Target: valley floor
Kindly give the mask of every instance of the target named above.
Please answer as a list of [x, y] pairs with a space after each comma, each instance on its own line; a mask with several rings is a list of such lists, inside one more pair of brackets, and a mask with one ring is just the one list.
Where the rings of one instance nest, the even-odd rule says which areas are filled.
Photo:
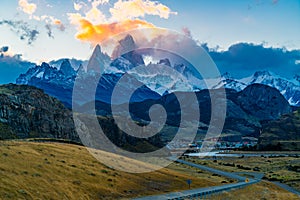
[[[109, 168], [102, 164], [89, 154], [85, 147], [71, 144], [10, 141], [0, 141], [0, 199], [119, 199], [164, 193], [188, 189], [186, 180], [191, 179], [192, 183], [191, 188], [195, 188], [219, 185], [224, 184], [230, 180], [207, 173], [199, 170], [195, 171], [178, 164], [172, 164], [167, 168], [155, 172], [140, 174], [132, 174], [119, 171]], [[110, 156], [114, 159], [114, 154]]]
[[[150, 195], [167, 193], [175, 191], [180, 191], [189, 189], [186, 181], [192, 179], [191, 189], [220, 185], [235, 182], [237, 181], [216, 175], [188, 166], [178, 163], [174, 163], [164, 169], [150, 173], [138, 174], [132, 174], [119, 171], [109, 168], [102, 164], [89, 154], [85, 147], [71, 144], [30, 142], [20, 141], [0, 141], [0, 199], [130, 199], [134, 197], [141, 197]], [[297, 196], [269, 182], [264, 181], [239, 190], [235, 190], [210, 197], [214, 199], [257, 199], [298, 199]], [[201, 161], [189, 158], [193, 162], [205, 162], [213, 167], [218, 167], [225, 171], [239, 171], [235, 168], [223, 167], [223, 165], [212, 161]], [[121, 156], [111, 155], [112, 160]], [[274, 164], [276, 160], [272, 160]]]
[[[241, 155], [238, 157], [217, 157], [217, 160], [211, 159], [201, 159], [194, 157], [186, 158], [187, 161], [192, 162], [199, 164], [204, 165], [225, 171], [232, 172], [238, 172], [247, 175], [248, 172], [256, 172], [264, 174], [263, 180], [265, 180], [264, 184], [270, 188], [280, 188], [271, 182], [280, 182], [289, 186], [298, 191], [300, 191], [300, 161], [299, 152], [238, 152], [234, 152]], [[253, 154], [255, 153], [260, 155], [258, 156], [247, 156], [247, 154]], [[254, 188], [258, 186], [254, 185], [248, 188]], [[282, 156], [271, 156], [273, 155], [280, 155]]]
[[245, 200], [243, 199], [252, 200], [299, 200], [300, 198], [300, 197], [281, 188], [267, 181], [262, 181], [262, 182], [252, 185], [246, 187], [238, 190], [234, 190], [227, 192], [223, 192], [219, 194], [209, 197], [209, 199], [214, 200]]

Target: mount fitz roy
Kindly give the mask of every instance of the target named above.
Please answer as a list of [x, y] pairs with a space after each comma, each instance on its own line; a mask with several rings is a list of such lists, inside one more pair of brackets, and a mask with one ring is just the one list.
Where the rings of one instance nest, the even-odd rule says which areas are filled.
[[[102, 77], [99, 82], [98, 87], [99, 91], [96, 96], [96, 100], [111, 103], [111, 95], [114, 87], [123, 75], [127, 73], [130, 80], [128, 85], [123, 87], [123, 100], [121, 95], [117, 103], [118, 104], [126, 103], [125, 97], [128, 88], [141, 84], [145, 85], [137, 91], [131, 99], [134, 102], [140, 102], [149, 99], [158, 99], [162, 96], [174, 92], [193, 92], [205, 89], [217, 89], [223, 87], [229, 89], [233, 89], [238, 92], [253, 84], [262, 84], [278, 89], [291, 106], [300, 106], [300, 77], [295, 75], [294, 80], [289, 80], [271, 72], [267, 71], [258, 71], [251, 76], [241, 79], [235, 79], [228, 73], [223, 74], [222, 76], [205, 80], [201, 80], [195, 72], [188, 67], [181, 63], [175, 63], [172, 65], [171, 58], [162, 58], [156, 63], [150, 63], [146, 65], [147, 70], [135, 70], [136, 65], [145, 65], [143, 54], [135, 51], [123, 55], [113, 60], [106, 54], [101, 51], [101, 47], [97, 44], [89, 61], [80, 61], [73, 59], [64, 59], [50, 62], [50, 64], [44, 63], [29, 69], [25, 74], [21, 74], [17, 79], [15, 83], [35, 86], [43, 90], [48, 94], [57, 98], [63, 102], [67, 107], [71, 107], [72, 102], [71, 99], [75, 78], [85, 80], [84, 84], [94, 79], [97, 73], [103, 72]], [[126, 46], [136, 46], [132, 36], [128, 35], [121, 41], [115, 52]], [[169, 66], [178, 73], [170, 73], [165, 66]]]

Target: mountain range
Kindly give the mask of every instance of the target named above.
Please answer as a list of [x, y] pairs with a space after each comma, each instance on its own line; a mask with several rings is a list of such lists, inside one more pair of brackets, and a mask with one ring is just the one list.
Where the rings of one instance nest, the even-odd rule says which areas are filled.
[[283, 96], [287, 99], [290, 104], [291, 105], [296, 106], [300, 106], [300, 84], [299, 79], [300, 78], [295, 75], [294, 79], [290, 80], [289, 80], [271, 72], [267, 71], [259, 71], [255, 73], [252, 76], [240, 79], [235, 79], [233, 78], [227, 73], [223, 75], [220, 82], [216, 85], [211, 88], [216, 88], [223, 87], [233, 89], [240, 91], [246, 87], [247, 86], [256, 83], [262, 84], [270, 86], [279, 90]]
[[[160, 137], [170, 139], [179, 126], [181, 114], [179, 105], [174, 94], [187, 101], [191, 93], [196, 93], [199, 102], [189, 102], [186, 110], [192, 110], [198, 105], [200, 109], [200, 123], [198, 132], [201, 136], [206, 133], [211, 120], [211, 95], [219, 95], [220, 88], [225, 88], [227, 98], [219, 100], [227, 102], [227, 110], [225, 124], [223, 131], [224, 138], [237, 141], [246, 136], [260, 137], [264, 122], [279, 119], [281, 115], [290, 113], [292, 110], [291, 106], [300, 106], [300, 88], [299, 77], [295, 76], [294, 80], [289, 80], [271, 72], [265, 71], [258, 71], [248, 78], [236, 79], [226, 73], [221, 76], [204, 80], [186, 63], [181, 63], [172, 57], [167, 57], [153, 58], [151, 62], [145, 63], [144, 59], [150, 52], [134, 51], [113, 59], [101, 51], [101, 47], [97, 45], [90, 60], [84, 63], [65, 59], [50, 63], [43, 63], [39, 66], [32, 67], [25, 73], [20, 75], [17, 80], [17, 84], [34, 86], [41, 89], [46, 93], [60, 100], [66, 107], [71, 108], [73, 104], [77, 105], [87, 112], [88, 105], [92, 103], [96, 105], [96, 111], [99, 116], [112, 117], [111, 105], [115, 103], [116, 107], [129, 106], [131, 116], [136, 122], [144, 124], [150, 123], [149, 108], [155, 104], [161, 104], [168, 112], [167, 125], [162, 129]], [[76, 99], [72, 103], [72, 95], [75, 82], [79, 83], [87, 90], [97, 83], [97, 88], [94, 102], [87, 98], [83, 89], [80, 101]], [[132, 37], [128, 36], [119, 42], [131, 46], [135, 45]], [[112, 103], [112, 94], [117, 84], [119, 88], [118, 99]], [[127, 95], [132, 89], [136, 89], [129, 101]], [[126, 85], [117, 83], [125, 78]], [[139, 65], [145, 65], [144, 68], [135, 67]], [[169, 72], [168, 68], [179, 73]], [[182, 122], [187, 124], [191, 122]]]
[[[267, 85], [280, 91], [280, 92], [292, 106], [300, 106], [300, 86], [299, 77], [295, 75], [294, 79], [290, 80], [268, 71], [258, 71], [251, 76], [240, 79], [232, 78], [228, 72], [218, 77], [202, 80], [196, 72], [192, 70], [184, 64], [180, 63], [175, 63], [171, 66], [172, 60], [165, 58], [161, 59], [156, 63], [150, 63], [145, 66], [146, 70], [134, 67], [138, 64], [144, 64], [143, 57], [138, 51], [134, 54], [128, 54], [112, 60], [105, 54], [101, 51], [101, 47], [97, 44], [89, 62], [83, 62], [73, 59], [64, 59], [53, 62], [41, 64], [29, 69], [26, 73], [22, 74], [17, 78], [16, 83], [35, 86], [44, 90], [46, 93], [59, 99], [69, 108], [71, 104], [72, 89], [74, 85], [75, 79], [87, 79], [92, 78], [92, 81], [96, 77], [95, 73], [99, 73], [103, 70], [102, 78], [99, 82], [99, 88], [105, 89], [103, 94], [96, 95], [96, 99], [105, 102], [110, 103], [111, 99], [109, 97], [113, 88], [124, 74], [128, 74], [131, 80], [131, 86], [126, 87], [135, 87], [141, 83], [145, 86], [139, 91], [144, 94], [138, 94], [139, 98], [131, 99], [136, 102], [148, 99], [156, 99], [165, 94], [181, 91], [184, 92], [193, 92], [205, 89], [217, 89], [223, 87], [229, 89], [233, 89], [237, 91], [241, 91], [250, 85], [255, 83]], [[132, 39], [125, 38], [126, 44], [135, 42]], [[118, 103], [122, 103], [127, 102], [120, 97]], [[171, 69], [180, 73], [171, 73]], [[124, 95], [127, 90], [124, 86]], [[76, 75], [80, 72], [80, 77]], [[170, 69], [166, 68], [168, 65]]]

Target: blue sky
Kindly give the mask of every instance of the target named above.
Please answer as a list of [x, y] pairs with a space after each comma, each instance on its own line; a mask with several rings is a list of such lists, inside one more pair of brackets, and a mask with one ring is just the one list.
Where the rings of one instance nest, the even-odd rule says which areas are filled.
[[[149, 22], [156, 26], [181, 31], [184, 26], [189, 29], [194, 39], [200, 42], [206, 42], [211, 47], [219, 46], [220, 48], [225, 50], [231, 45], [240, 42], [249, 42], [257, 44], [263, 43], [267, 46], [280, 47], [285, 47], [289, 49], [300, 49], [300, 0], [276, 0], [228, 0], [224, 1], [218, 0], [197, 1], [193, 0], [162, 0], [156, 3], [160, 3], [166, 6], [173, 12], [177, 12], [177, 14], [170, 14], [167, 19], [157, 15], [145, 15], [145, 17], [140, 16], [136, 18]], [[29, 14], [23, 11], [18, 4], [19, 0], [2, 0], [0, 8], [0, 21], [7, 20], [17, 21], [21, 20], [28, 23], [28, 27], [33, 30], [37, 30], [39, 33], [30, 45], [26, 39], [20, 40], [20, 34], [15, 30], [12, 31], [9, 25], [0, 23], [0, 46], [9, 46], [9, 52], [12, 54], [22, 54], [24, 59], [35, 62], [47, 61], [64, 57], [73, 57], [81, 59], [88, 59], [92, 52], [91, 43], [77, 39], [75, 36], [78, 31], [75, 25], [70, 23], [67, 13], [81, 13], [82, 16], [91, 8], [92, 4], [91, 0], [81, 0], [86, 4], [86, 8], [79, 11], [74, 10], [74, 0], [26, 0], [27, 4], [36, 4], [36, 9], [33, 14]], [[64, 31], [59, 30], [55, 25], [51, 25], [52, 37], [47, 34], [46, 23], [50, 24], [53, 22], [39, 21], [30, 18], [33, 16], [41, 16], [46, 15], [59, 20], [65, 27]], [[100, 4], [96, 7], [105, 15], [109, 15], [109, 8], [113, 8], [115, 1], [110, 0], [108, 3]], [[81, 1], [75, 1], [78, 5]]]
[[239, 1], [233, 0], [220, 1], [215, 0], [209, 1], [200, 1], [186, 0], [184, 1], [177, 1], [171, 7], [175, 9], [179, 14], [169, 19], [169, 21], [162, 24], [164, 26], [170, 26], [172, 24], [177, 24], [176, 29], [180, 28], [180, 26], [187, 26], [191, 30], [193, 37], [202, 41], [207, 42], [211, 45], [219, 45], [225, 48], [234, 43], [241, 42], [252, 42], [257, 43], [266, 42], [270, 45], [275, 46], [285, 46], [289, 48], [300, 48], [300, 0], [295, 0], [279, 1], [275, 4], [270, 0], [259, 1], [255, 0], [243, 0]]

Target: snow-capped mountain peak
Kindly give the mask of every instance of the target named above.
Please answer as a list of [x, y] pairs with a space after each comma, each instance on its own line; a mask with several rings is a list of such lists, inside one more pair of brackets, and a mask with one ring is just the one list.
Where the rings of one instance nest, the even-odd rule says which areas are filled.
[[238, 80], [233, 78], [230, 74], [231, 73], [225, 72], [221, 77], [213, 79], [208, 79], [207, 82], [209, 83], [208, 88], [215, 89], [221, 88], [222, 87], [230, 89], [233, 89], [237, 91], [240, 91], [247, 87], [247, 84], [244, 83]]
[[300, 106], [300, 86], [298, 81], [298, 85], [295, 80], [290, 80], [272, 72], [266, 71], [261, 71], [254, 73], [254, 75], [250, 77], [238, 80], [248, 85], [250, 85], [256, 83], [267, 85], [275, 88], [279, 90], [284, 97], [288, 100], [291, 105]]
[[74, 69], [71, 65], [68, 59], [65, 59], [62, 63], [60, 69], [61, 72], [67, 77], [73, 76], [76, 75], [76, 71]]
[[265, 71], [259, 71], [255, 72], [253, 76], [255, 77], [268, 76], [272, 76], [273, 73], [272, 73], [268, 71], [264, 70]]
[[215, 89], [219, 88], [224, 87], [224, 88], [233, 89], [237, 91], [241, 91], [249, 85], [256, 84], [261, 84], [270, 86], [279, 90], [284, 97], [288, 100], [290, 104], [296, 106], [300, 106], [300, 86], [298, 80], [297, 82], [295, 77], [294, 80], [290, 80], [272, 72], [268, 71], [257, 71], [251, 76], [245, 78], [239, 79], [235, 79], [228, 74], [230, 73], [226, 73], [222, 75], [219, 79], [212, 79], [207, 81], [211, 84], [210, 88]]
[[225, 80], [226, 79], [234, 79], [229, 72], [226, 72], [220, 77]]

